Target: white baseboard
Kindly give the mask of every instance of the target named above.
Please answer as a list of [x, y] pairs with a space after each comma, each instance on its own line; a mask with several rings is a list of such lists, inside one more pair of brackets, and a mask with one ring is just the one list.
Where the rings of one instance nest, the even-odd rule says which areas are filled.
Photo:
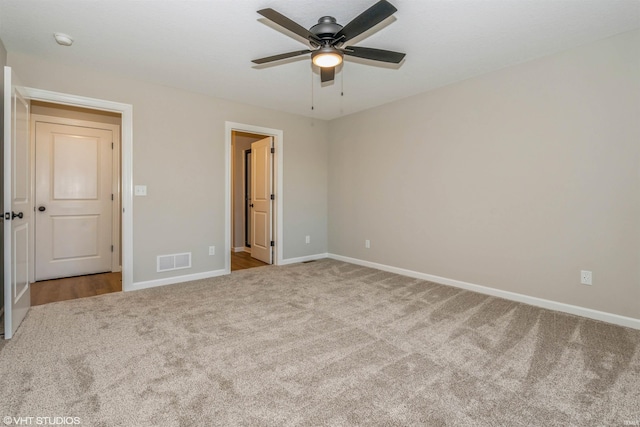
[[134, 282], [131, 289], [122, 289], [127, 291], [144, 289], [192, 281], [220, 276], [230, 274], [224, 269], [205, 272], [159, 279], [140, 282]]
[[299, 257], [293, 258], [284, 259], [277, 265], [286, 265], [316, 260], [327, 258], [330, 255], [326, 253], [321, 253], [323, 254], [317, 254]]
[[640, 319], [633, 318], [577, 306], [544, 299], [470, 283], [400, 268], [330, 253], [326, 254], [329, 258], [376, 269], [437, 283], [456, 287], [480, 293], [527, 304], [543, 308], [571, 314], [606, 322], [622, 326], [640, 330]]
[[234, 247], [233, 250], [235, 252], [244, 252], [247, 248], [246, 249], [243, 245], [242, 247]]

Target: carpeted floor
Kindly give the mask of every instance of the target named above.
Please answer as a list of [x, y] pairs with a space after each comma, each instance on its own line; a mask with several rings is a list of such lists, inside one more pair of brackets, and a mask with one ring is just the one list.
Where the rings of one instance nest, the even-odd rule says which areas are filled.
[[312, 263], [244, 270], [225, 277], [154, 289], [61, 302], [32, 308], [16, 336], [0, 350], [0, 417], [75, 417], [85, 426], [163, 426], [346, 425], [561, 426], [640, 425], [640, 332], [341, 262], [326, 259]]

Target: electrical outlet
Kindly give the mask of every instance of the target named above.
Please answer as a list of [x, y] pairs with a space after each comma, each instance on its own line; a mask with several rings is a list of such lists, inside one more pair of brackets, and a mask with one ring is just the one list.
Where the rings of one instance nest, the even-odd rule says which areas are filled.
[[138, 185], [134, 186], [134, 192], [135, 196], [146, 196], [147, 194], [147, 186], [145, 185]]
[[370, 240], [365, 240], [365, 248], [368, 248], [366, 249], [370, 248]]
[[581, 284], [588, 285], [592, 285], [592, 273], [591, 271], [581, 270]]
[[215, 255], [215, 246], [209, 246], [209, 255]]
[[305, 242], [306, 244], [310, 244], [310, 237], [308, 234], [305, 238]]

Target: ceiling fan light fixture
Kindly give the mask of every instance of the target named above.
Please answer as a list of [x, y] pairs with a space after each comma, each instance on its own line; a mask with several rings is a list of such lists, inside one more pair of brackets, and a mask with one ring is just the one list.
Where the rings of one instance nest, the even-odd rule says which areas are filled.
[[332, 47], [328, 47], [326, 48], [322, 48], [312, 53], [312, 60], [314, 64], [322, 68], [329, 68], [334, 67], [342, 63], [343, 58], [343, 54], [338, 50]]

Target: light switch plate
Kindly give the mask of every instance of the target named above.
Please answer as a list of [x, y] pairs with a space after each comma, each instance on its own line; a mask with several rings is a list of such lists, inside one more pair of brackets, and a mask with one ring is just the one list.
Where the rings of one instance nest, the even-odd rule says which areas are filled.
[[136, 185], [134, 188], [134, 192], [135, 196], [146, 196], [147, 194], [147, 186], [145, 185]]

